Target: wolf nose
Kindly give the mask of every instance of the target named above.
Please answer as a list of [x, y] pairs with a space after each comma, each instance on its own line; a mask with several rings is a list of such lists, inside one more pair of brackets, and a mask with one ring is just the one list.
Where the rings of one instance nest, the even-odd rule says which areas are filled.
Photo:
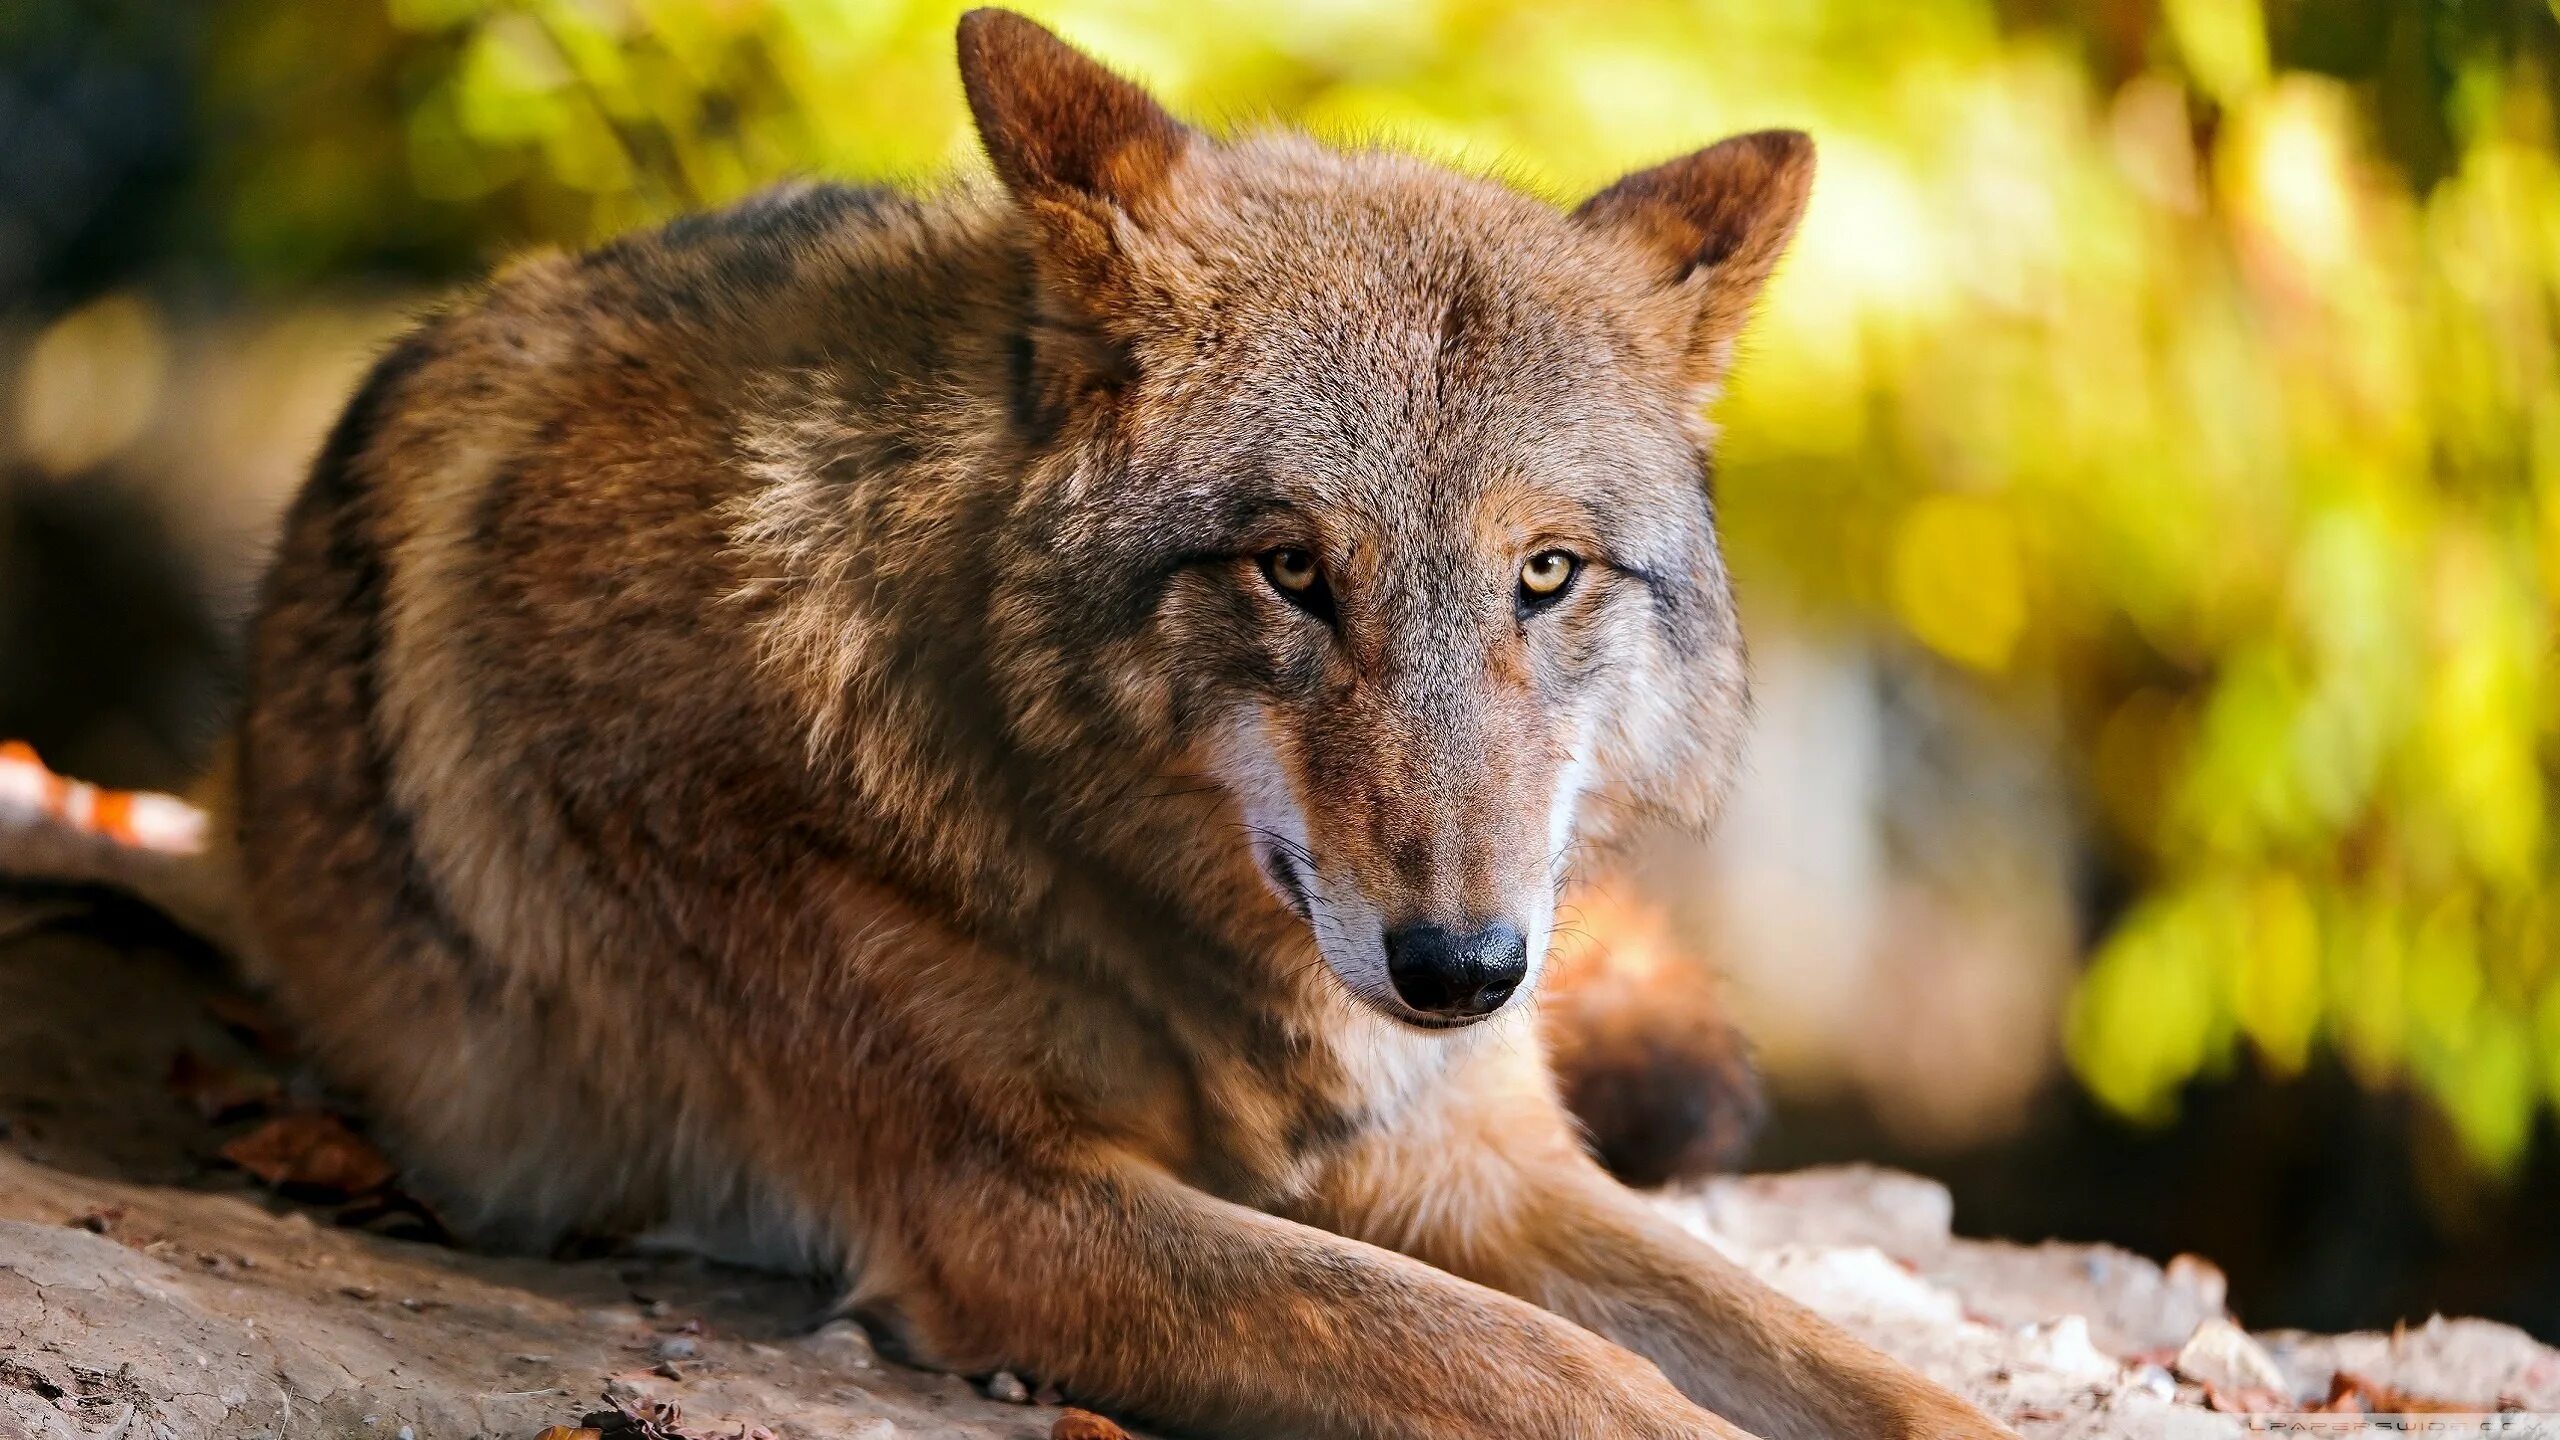
[[1437, 925], [1415, 925], [1391, 931], [1384, 938], [1389, 978], [1400, 998], [1415, 1011], [1438, 1017], [1475, 1019], [1502, 1007], [1525, 977], [1528, 967], [1525, 938], [1515, 927], [1498, 923], [1461, 936]]

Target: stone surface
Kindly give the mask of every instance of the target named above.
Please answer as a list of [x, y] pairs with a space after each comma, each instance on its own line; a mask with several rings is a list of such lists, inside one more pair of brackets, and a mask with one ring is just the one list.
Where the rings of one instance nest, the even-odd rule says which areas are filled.
[[[826, 1295], [807, 1284], [677, 1257], [630, 1255], [563, 1262], [473, 1254], [338, 1224], [355, 1210], [288, 1204], [213, 1159], [249, 1122], [216, 1122], [234, 1088], [203, 1081], [265, 1064], [208, 964], [150, 930], [98, 937], [39, 927], [0, 945], [0, 1436], [65, 1440], [230, 1436], [526, 1439], [599, 1408], [608, 1392], [635, 1409], [672, 1401], [694, 1433], [933, 1440], [1045, 1437], [1061, 1412], [1051, 1405], [1000, 1403], [966, 1382], [881, 1360], [856, 1326], [820, 1323]], [[2560, 1355], [2510, 1328], [2442, 1320], [2393, 1335], [2248, 1337], [2228, 1322], [2221, 1274], [2189, 1256], [2165, 1265], [2103, 1247], [1959, 1240], [1944, 1189], [1908, 1175], [1847, 1168], [1728, 1180], [1662, 1202], [1674, 1216], [1778, 1286], [1977, 1399], [2028, 1437], [2226, 1437], [2249, 1433], [2249, 1420], [2212, 1404], [2284, 1408], [2326, 1400], [2336, 1386], [2457, 1407], [2560, 1411]], [[285, 1075], [287, 1103], [317, 1103], [306, 1082]], [[1009, 1398], [1032, 1387], [1010, 1376], [987, 1387]]]

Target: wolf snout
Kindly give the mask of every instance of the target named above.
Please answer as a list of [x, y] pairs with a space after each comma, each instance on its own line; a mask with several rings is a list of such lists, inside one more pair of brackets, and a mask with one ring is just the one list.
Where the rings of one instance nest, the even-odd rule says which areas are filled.
[[1479, 1019], [1499, 1009], [1517, 989], [1528, 972], [1527, 944], [1522, 932], [1508, 923], [1496, 923], [1463, 935], [1439, 925], [1421, 924], [1390, 930], [1384, 937], [1388, 974], [1397, 995], [1412, 1011], [1437, 1020], [1460, 1021]]

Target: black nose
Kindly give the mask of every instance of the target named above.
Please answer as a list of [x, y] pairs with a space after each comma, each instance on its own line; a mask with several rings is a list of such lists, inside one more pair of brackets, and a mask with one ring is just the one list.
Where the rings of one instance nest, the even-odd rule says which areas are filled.
[[1527, 975], [1526, 939], [1515, 927], [1498, 923], [1462, 936], [1436, 925], [1415, 925], [1388, 932], [1384, 939], [1389, 977], [1400, 998], [1415, 1011], [1438, 1017], [1474, 1019], [1500, 1008]]

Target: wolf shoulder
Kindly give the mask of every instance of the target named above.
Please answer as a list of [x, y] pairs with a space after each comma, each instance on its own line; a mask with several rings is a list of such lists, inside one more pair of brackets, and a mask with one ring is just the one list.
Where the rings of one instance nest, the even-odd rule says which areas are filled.
[[[565, 485], [636, 449], [665, 458], [658, 470], [709, 460], [752, 484], [758, 437], [783, 424], [808, 425], [822, 408], [838, 428], [839, 472], [859, 472], [864, 458], [894, 462], [919, 442], [905, 432], [951, 426], [953, 406], [990, 419], [1001, 404], [1009, 333], [1029, 294], [1025, 263], [990, 198], [965, 186], [922, 197], [887, 188], [801, 182], [773, 187], [727, 207], [682, 217], [581, 252], [541, 251], [504, 264], [488, 281], [440, 305], [380, 360], [366, 392], [391, 412], [368, 429], [371, 468], [392, 482], [473, 460], [535, 470], [557, 461]], [[564, 452], [560, 442], [612, 434], [624, 442], [613, 455]]]
[[[923, 457], [982, 447], [1001, 430], [1005, 315], [1020, 263], [997, 212], [968, 190], [928, 200], [838, 186], [794, 185], [579, 253], [529, 256], [443, 306], [387, 351], [342, 415], [290, 515], [264, 590], [254, 704], [279, 747], [320, 735], [365, 734], [392, 775], [445, 775], [508, 755], [541, 757], [540, 772], [563, 784], [580, 768], [694, 774], [714, 755], [735, 766], [800, 753], [821, 695], [843, 693], [848, 630], [902, 622], [914, 587], [878, 593], [880, 534], [915, 534], [884, 507], [947, 511], [954, 485], [925, 483]], [[354, 716], [327, 695], [331, 676], [361, 676], [370, 711]], [[318, 708], [288, 725], [296, 696]]]

